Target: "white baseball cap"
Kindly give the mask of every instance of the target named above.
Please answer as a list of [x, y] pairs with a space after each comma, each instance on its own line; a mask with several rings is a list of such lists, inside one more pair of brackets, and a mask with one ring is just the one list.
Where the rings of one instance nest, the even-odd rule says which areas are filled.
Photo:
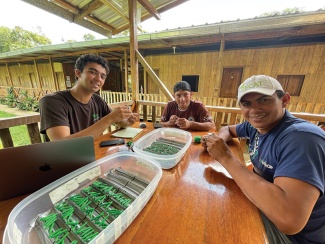
[[254, 92], [266, 95], [272, 95], [276, 90], [280, 90], [283, 91], [283, 89], [280, 83], [275, 79], [271, 77], [264, 75], [254, 75], [245, 80], [239, 87], [238, 90], [238, 103], [240, 103], [242, 97], [247, 94], [250, 93]]

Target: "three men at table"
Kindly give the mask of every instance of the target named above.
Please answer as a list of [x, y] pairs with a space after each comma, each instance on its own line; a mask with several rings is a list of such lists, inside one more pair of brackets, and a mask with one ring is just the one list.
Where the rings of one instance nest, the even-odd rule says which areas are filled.
[[192, 130], [196, 130], [207, 131], [211, 130], [215, 131], [215, 124], [213, 120], [205, 106], [201, 103], [196, 101], [191, 100], [192, 94], [191, 88], [189, 84], [185, 81], [181, 81], [176, 83], [173, 89], [174, 93], [175, 100], [168, 102], [162, 114], [161, 119], [161, 124], [165, 127], [176, 127], [181, 129]]
[[[245, 194], [262, 212], [262, 217], [270, 243], [325, 243], [325, 132], [315, 125], [294, 117], [285, 109], [290, 100], [290, 95], [284, 92], [279, 82], [271, 77], [263, 75], [249, 77], [238, 89], [238, 102], [247, 122], [222, 128], [218, 133], [207, 137], [203, 141], [203, 145], [212, 157], [224, 166]], [[65, 91], [60, 91], [44, 96], [40, 101], [41, 125], [41, 132], [46, 133], [51, 140], [90, 135], [95, 138], [101, 135], [109, 125], [116, 123], [120, 126], [132, 125], [137, 120], [137, 115], [132, 113], [127, 107], [120, 107], [113, 110], [95, 93], [103, 86], [109, 70], [106, 60], [96, 55], [89, 54], [80, 56], [75, 65], [75, 74], [78, 80], [76, 85], [72, 89]], [[182, 129], [201, 130], [215, 130], [215, 125], [211, 116], [203, 104], [191, 100], [192, 93], [188, 82], [180, 81], [174, 87], [174, 101], [169, 102], [162, 115], [162, 126], [174, 126]], [[227, 146], [226, 142], [236, 137], [244, 137], [249, 139], [249, 150], [255, 173], [251, 172], [236, 159]]]
[[[325, 132], [317, 126], [293, 116], [285, 109], [290, 100], [290, 95], [284, 92], [279, 82], [273, 78], [263, 75], [257, 75], [249, 78], [240, 85], [238, 92], [238, 100], [240, 108], [246, 120], [244, 123], [221, 128], [217, 135], [213, 134], [204, 138], [203, 145], [211, 156], [225, 167], [244, 193], [262, 212], [262, 217], [270, 243], [325, 243]], [[236, 159], [227, 146], [226, 142], [237, 137], [249, 138], [249, 151], [251, 160], [254, 167], [254, 174], [250, 171]]]
[[41, 119], [41, 126], [40, 131], [48, 136], [51, 141], [66, 138], [78, 137], [91, 135], [95, 138], [101, 135], [110, 125], [115, 124], [121, 127], [125, 127], [133, 124], [137, 119], [138, 115], [132, 113], [126, 105], [112, 110], [100, 96], [96, 94], [104, 84], [106, 77], [109, 72], [108, 62], [100, 56], [92, 54], [85, 54], [78, 58], [75, 65], [75, 75], [77, 79], [76, 85], [69, 90], [55, 92], [42, 97], [39, 103]]

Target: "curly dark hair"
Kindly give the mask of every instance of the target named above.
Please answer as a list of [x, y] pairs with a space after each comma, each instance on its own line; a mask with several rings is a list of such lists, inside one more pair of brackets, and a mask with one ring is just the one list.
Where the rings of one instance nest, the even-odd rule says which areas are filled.
[[77, 60], [75, 64], [75, 69], [77, 69], [81, 71], [82, 72], [86, 64], [90, 62], [96, 63], [101, 65], [106, 70], [106, 74], [108, 74], [110, 70], [108, 64], [107, 60], [100, 56], [95, 54], [89, 53], [91, 54], [85, 54], [79, 57]]

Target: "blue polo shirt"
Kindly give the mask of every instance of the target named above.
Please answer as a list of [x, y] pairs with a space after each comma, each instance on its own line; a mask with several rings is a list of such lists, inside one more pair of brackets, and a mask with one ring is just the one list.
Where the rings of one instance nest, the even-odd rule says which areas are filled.
[[236, 130], [238, 137], [247, 138], [250, 140], [249, 149], [251, 160], [254, 166], [254, 171], [268, 181], [273, 183], [274, 178], [281, 176], [298, 179], [306, 182], [318, 188], [320, 192], [320, 196], [316, 203], [309, 219], [302, 231], [294, 235], [287, 236], [295, 243], [325, 243], [325, 198], [324, 194], [325, 190], [325, 132], [319, 127], [304, 120], [294, 117], [287, 110], [284, 116], [279, 123], [266, 134], [260, 135], [256, 129], [251, 124], [247, 122], [237, 125]]

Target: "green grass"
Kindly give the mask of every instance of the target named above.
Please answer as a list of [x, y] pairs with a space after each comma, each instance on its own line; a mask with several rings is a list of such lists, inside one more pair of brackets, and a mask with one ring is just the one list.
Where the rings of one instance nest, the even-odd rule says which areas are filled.
[[[14, 146], [18, 146], [27, 145], [31, 144], [26, 125], [20, 125], [22, 126], [17, 126], [9, 128], [11, 135], [13, 140]], [[12, 114], [2, 111], [0, 111], [0, 118], [3, 118], [16, 117], [16, 115]], [[3, 147], [1, 140], [0, 141], [0, 149], [4, 148]]]

